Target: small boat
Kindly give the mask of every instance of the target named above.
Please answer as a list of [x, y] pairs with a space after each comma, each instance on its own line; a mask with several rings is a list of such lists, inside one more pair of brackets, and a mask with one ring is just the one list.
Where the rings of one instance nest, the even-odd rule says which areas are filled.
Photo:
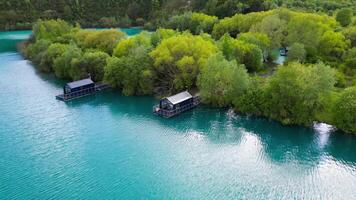
[[92, 78], [86, 78], [88, 79], [83, 79], [81, 80], [68, 83], [63, 87], [63, 94], [58, 95], [57, 94], [56, 99], [64, 101], [68, 101], [86, 96], [94, 94], [99, 91], [106, 89], [110, 87], [108, 84], [100, 83], [95, 83], [90, 79]]
[[153, 112], [158, 115], [166, 118], [170, 118], [177, 115], [181, 113], [192, 109], [196, 107], [200, 104], [200, 100], [199, 96], [192, 96], [189, 92], [185, 91], [180, 93], [173, 96], [167, 97], [160, 100], [160, 103], [153, 108]]

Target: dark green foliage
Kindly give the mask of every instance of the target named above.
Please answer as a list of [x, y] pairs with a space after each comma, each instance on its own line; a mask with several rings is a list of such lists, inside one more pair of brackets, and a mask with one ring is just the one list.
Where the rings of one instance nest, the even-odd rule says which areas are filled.
[[128, 95], [145, 95], [153, 93], [154, 85], [153, 86], [155, 77], [153, 71], [151, 70], [152, 62], [151, 58], [147, 54], [148, 49], [143, 46], [134, 49], [129, 56], [124, 56], [119, 58], [115, 57], [110, 58], [106, 67], [105, 72], [105, 80], [115, 87], [122, 89], [123, 94]]
[[236, 110], [241, 113], [245, 113], [254, 115], [258, 116], [262, 116], [265, 112], [266, 108], [267, 98], [266, 100], [265, 85], [266, 85], [265, 80], [257, 77], [252, 77], [250, 81], [250, 84], [248, 90], [243, 94], [239, 96], [235, 96], [234, 100], [234, 104], [235, 110]]
[[188, 30], [192, 33], [194, 34], [198, 34], [202, 32], [209, 33], [211, 33], [214, 25], [218, 22], [218, 18], [214, 16], [210, 16], [202, 13], [195, 13], [187, 12], [183, 14], [171, 17], [168, 23], [168, 27], [179, 30], [180, 31]]
[[336, 15], [336, 20], [343, 26], [347, 26], [352, 22], [353, 10], [348, 8], [344, 8], [340, 10], [339, 10]]
[[[332, 15], [334, 11], [344, 8], [348, 8], [355, 9], [355, 4], [353, 0], [330, 0], [326, 1], [314, 0], [215, 0], [203, 0], [109, 0], [48, 0], [0, 0], [0, 29], [22, 29], [31, 27], [31, 23], [40, 18], [46, 20], [59, 18], [73, 23], [78, 22], [84, 27], [104, 27], [141, 25], [148, 20], [151, 27], [159, 27], [165, 24], [165, 23], [170, 16], [189, 11], [197, 11], [222, 18], [231, 16], [237, 13], [245, 13], [275, 9], [279, 7], [290, 8], [294, 10], [302, 10], [312, 12], [324, 12]], [[340, 15], [345, 12], [340, 12]]]
[[53, 63], [53, 69], [56, 76], [60, 78], [67, 79], [73, 79], [73, 77], [77, 77], [77, 71], [73, 68], [75, 59], [80, 59], [82, 55], [82, 52], [80, 48], [74, 45], [66, 45], [65, 50], [62, 54], [55, 59]]
[[333, 119], [336, 125], [336, 126], [345, 131], [348, 132], [356, 134], [356, 86], [345, 89], [344, 91], [343, 91], [337, 100], [334, 106], [333, 113]]
[[100, 51], [97, 51], [91, 52], [85, 52], [83, 56], [72, 61], [72, 73], [71, 78], [75, 80], [77, 80], [85, 78], [90, 74], [91, 77], [93, 81], [102, 81], [104, 77], [104, 69], [106, 65], [107, 60], [110, 56], [108, 54]]
[[125, 95], [143, 95], [152, 94], [154, 88], [155, 74], [152, 67], [153, 63], [151, 58], [149, 57], [149, 53], [153, 48], [151, 40], [151, 37], [148, 33], [144, 32], [137, 36], [127, 39], [123, 41], [115, 48], [114, 53], [114, 57], [108, 59], [108, 63], [105, 69], [105, 81], [109, 82], [113, 86], [121, 89]]

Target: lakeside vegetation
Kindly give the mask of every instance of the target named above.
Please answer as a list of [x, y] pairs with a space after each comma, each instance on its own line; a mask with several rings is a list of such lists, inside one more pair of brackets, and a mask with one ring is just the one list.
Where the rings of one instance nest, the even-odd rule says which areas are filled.
[[113, 0], [75, 0], [77, 1], [67, 0], [0, 0], [0, 30], [27, 29], [31, 28], [32, 23], [40, 19], [46, 20], [59, 18], [67, 21], [71, 23], [78, 23], [85, 27], [119, 27], [142, 26], [153, 29], [160, 27], [165, 27], [169, 22], [171, 17], [186, 12], [201, 12], [221, 19], [225, 17], [230, 17], [238, 13], [246, 13], [272, 10], [278, 8], [286, 8], [299, 11], [318, 12], [323, 12], [330, 16], [334, 15], [336, 11], [346, 8], [348, 11], [342, 12], [339, 17], [347, 16], [350, 11], [354, 13], [356, 8], [354, 0], [250, 0]]
[[[215, 16], [190, 11], [170, 17], [163, 27], [153, 32], [143, 32], [131, 38], [116, 29], [100, 30], [86, 30], [61, 20], [38, 21], [33, 27], [33, 36], [23, 50], [24, 54], [43, 72], [53, 73], [60, 78], [76, 80], [86, 77], [89, 72], [95, 81], [106, 81], [114, 87], [122, 90], [124, 95], [168, 95], [187, 89], [199, 90], [205, 103], [219, 107], [232, 107], [238, 112], [250, 115], [262, 116], [279, 121], [287, 125], [301, 125], [310, 126], [316, 121], [332, 124], [346, 132], [356, 133], [356, 37], [356, 28], [353, 15], [346, 9], [339, 10], [332, 16], [325, 14], [300, 12], [282, 8], [267, 11], [238, 14], [221, 19]], [[284, 65], [276, 66], [274, 62], [276, 58], [275, 50], [282, 47], [289, 49], [288, 56]]]

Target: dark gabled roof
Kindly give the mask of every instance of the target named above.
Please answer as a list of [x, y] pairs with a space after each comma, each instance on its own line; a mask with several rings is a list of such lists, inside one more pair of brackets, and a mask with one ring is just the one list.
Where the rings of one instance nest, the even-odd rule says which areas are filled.
[[72, 89], [88, 85], [93, 84], [95, 83], [89, 78], [85, 79], [83, 79], [81, 80], [68, 83], [67, 84], [68, 87]]
[[170, 97], [165, 98], [172, 103], [173, 105], [180, 103], [189, 99], [193, 97], [192, 96], [189, 92], [185, 91]]

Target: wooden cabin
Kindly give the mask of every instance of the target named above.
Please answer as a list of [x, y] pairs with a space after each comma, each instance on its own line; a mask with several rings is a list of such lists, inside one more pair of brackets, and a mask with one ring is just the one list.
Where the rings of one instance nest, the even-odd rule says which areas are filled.
[[68, 94], [70, 93], [79, 91], [87, 89], [91, 89], [95, 90], [95, 83], [89, 78], [85, 79], [83, 79], [81, 80], [68, 83], [63, 87], [64, 93], [64, 94]]
[[88, 79], [83, 79], [81, 80], [68, 83], [63, 87], [63, 94], [55, 96], [58, 100], [67, 101], [78, 98], [93, 94], [98, 91], [109, 88], [109, 85], [102, 83], [95, 84], [91, 79], [92, 78], [86, 78]]
[[191, 109], [197, 106], [200, 102], [198, 97], [193, 97], [189, 92], [185, 91], [175, 95], [161, 99], [159, 105], [155, 106], [154, 109], [154, 113], [161, 116], [168, 118], [172, 117], [186, 111]]

